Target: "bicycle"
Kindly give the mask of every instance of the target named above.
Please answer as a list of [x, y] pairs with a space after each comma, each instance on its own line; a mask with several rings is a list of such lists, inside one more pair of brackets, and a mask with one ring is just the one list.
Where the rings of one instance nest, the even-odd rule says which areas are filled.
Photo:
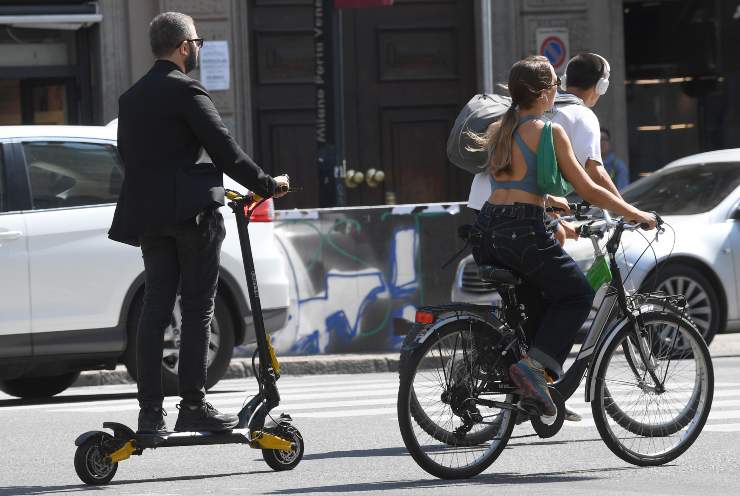
[[[550, 384], [550, 394], [558, 409], [554, 419], [543, 416], [539, 405], [521, 395], [509, 378], [508, 368], [527, 352], [526, 309], [517, 302], [515, 289], [522, 281], [514, 272], [488, 265], [478, 267], [481, 278], [495, 285], [503, 301], [500, 307], [471, 304], [452, 304], [419, 308], [403, 344], [399, 368], [398, 419], [403, 441], [415, 461], [427, 472], [441, 478], [469, 478], [488, 468], [504, 449], [516, 424], [527, 419], [541, 438], [553, 437], [563, 427], [565, 403], [585, 380], [585, 400], [591, 404], [594, 421], [602, 439], [612, 452], [625, 461], [640, 466], [663, 465], [684, 453], [699, 436], [711, 409], [714, 385], [713, 368], [708, 348], [695, 325], [685, 316], [686, 299], [661, 293], [631, 294], [625, 289], [616, 257], [623, 233], [641, 227], [614, 219], [605, 211], [593, 213], [586, 202], [572, 206], [575, 220], [587, 222], [579, 227], [579, 236], [593, 241], [595, 262], [586, 275], [596, 291], [594, 305], [598, 310], [573, 364], [560, 379]], [[481, 233], [467, 225], [463, 237], [480, 239]], [[605, 253], [598, 242], [610, 232]]]

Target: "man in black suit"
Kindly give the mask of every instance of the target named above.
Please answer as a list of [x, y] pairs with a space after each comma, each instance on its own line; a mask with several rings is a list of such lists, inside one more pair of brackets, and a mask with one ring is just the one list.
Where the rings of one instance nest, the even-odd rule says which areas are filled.
[[[202, 39], [198, 38], [192, 18], [180, 13], [168, 12], [155, 16], [150, 25], [150, 43], [156, 61], [152, 69], [119, 98], [118, 148], [124, 167], [125, 177], [109, 235], [113, 240], [141, 247], [145, 268], [145, 294], [137, 335], [137, 361], [139, 413], [138, 432], [155, 433], [166, 431], [162, 407], [161, 367], [164, 331], [170, 323], [178, 288], [181, 294], [182, 310], [179, 374], [180, 404], [175, 431], [217, 431], [233, 428], [239, 419], [233, 415], [222, 414], [205, 401], [206, 363], [219, 269], [220, 250], [225, 234], [223, 218], [217, 208], [224, 205], [223, 172], [262, 197], [281, 197], [288, 189], [288, 176], [269, 177], [245, 154], [230, 135], [203, 84], [185, 75], [196, 67]], [[214, 163], [202, 161], [204, 149]]]

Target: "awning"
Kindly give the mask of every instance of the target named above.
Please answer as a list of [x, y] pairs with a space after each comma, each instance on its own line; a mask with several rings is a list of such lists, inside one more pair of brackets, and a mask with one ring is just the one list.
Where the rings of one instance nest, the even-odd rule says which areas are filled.
[[48, 5], [6, 5], [0, 6], [0, 25], [22, 28], [76, 30], [85, 27], [89, 27], [102, 21], [102, 16], [97, 2], [71, 2], [64, 6], [50, 1]]

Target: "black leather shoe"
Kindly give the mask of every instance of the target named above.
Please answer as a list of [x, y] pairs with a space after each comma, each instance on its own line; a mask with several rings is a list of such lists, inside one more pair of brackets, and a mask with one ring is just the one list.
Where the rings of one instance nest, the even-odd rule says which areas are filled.
[[160, 407], [142, 407], [139, 413], [137, 434], [163, 434], [168, 432], [164, 418], [168, 413]]
[[178, 405], [179, 413], [175, 427], [175, 431], [180, 432], [218, 432], [232, 429], [237, 425], [239, 420], [236, 415], [226, 414], [219, 413], [210, 403], [204, 402], [196, 405], [190, 405], [181, 403]]

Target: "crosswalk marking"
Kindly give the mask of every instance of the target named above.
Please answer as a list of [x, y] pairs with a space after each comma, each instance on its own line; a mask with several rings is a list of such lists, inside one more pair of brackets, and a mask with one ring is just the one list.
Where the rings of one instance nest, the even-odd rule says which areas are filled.
[[[288, 412], [296, 419], [325, 418], [386, 417], [395, 418], [398, 387], [398, 376], [389, 374], [377, 377], [357, 376], [328, 376], [284, 377], [279, 384], [282, 402], [274, 412]], [[7, 401], [4, 396], [0, 398], [0, 422], [3, 413], [27, 410], [37, 410], [57, 414], [114, 414], [139, 410], [135, 395], [135, 385], [113, 385], [72, 390], [54, 399], [52, 403], [27, 405], [21, 404], [3, 406]], [[716, 382], [713, 405], [704, 431], [716, 433], [740, 432], [740, 382]], [[218, 388], [225, 392], [213, 391], [209, 394], [209, 401], [222, 410], [235, 411], [256, 392], [254, 378], [223, 381]], [[568, 401], [568, 407], [583, 416], [583, 422], [565, 422], [565, 428], [594, 428], [594, 423], [590, 406], [578, 393]], [[646, 409], [634, 408], [635, 414], [655, 413], [658, 408], [672, 411], [683, 406], [681, 402], [671, 401]], [[173, 410], [178, 398], [170, 397], [165, 400], [164, 408]], [[436, 401], [436, 393], [418, 396], [422, 402]], [[421, 392], [421, 386], [436, 386], [434, 378], [425, 377], [426, 381], [419, 384]], [[688, 392], [687, 385], [680, 384], [672, 390]], [[98, 394], [114, 395], [113, 399], [95, 399]], [[616, 385], [612, 389], [614, 393], [630, 388]], [[84, 401], [84, 396], [90, 396], [91, 401]], [[117, 395], [129, 395], [130, 397], [115, 397]], [[65, 401], [65, 396], [72, 396]]]
[[703, 427], [703, 432], [736, 432], [740, 431], [740, 425], [736, 424], [708, 424]]

